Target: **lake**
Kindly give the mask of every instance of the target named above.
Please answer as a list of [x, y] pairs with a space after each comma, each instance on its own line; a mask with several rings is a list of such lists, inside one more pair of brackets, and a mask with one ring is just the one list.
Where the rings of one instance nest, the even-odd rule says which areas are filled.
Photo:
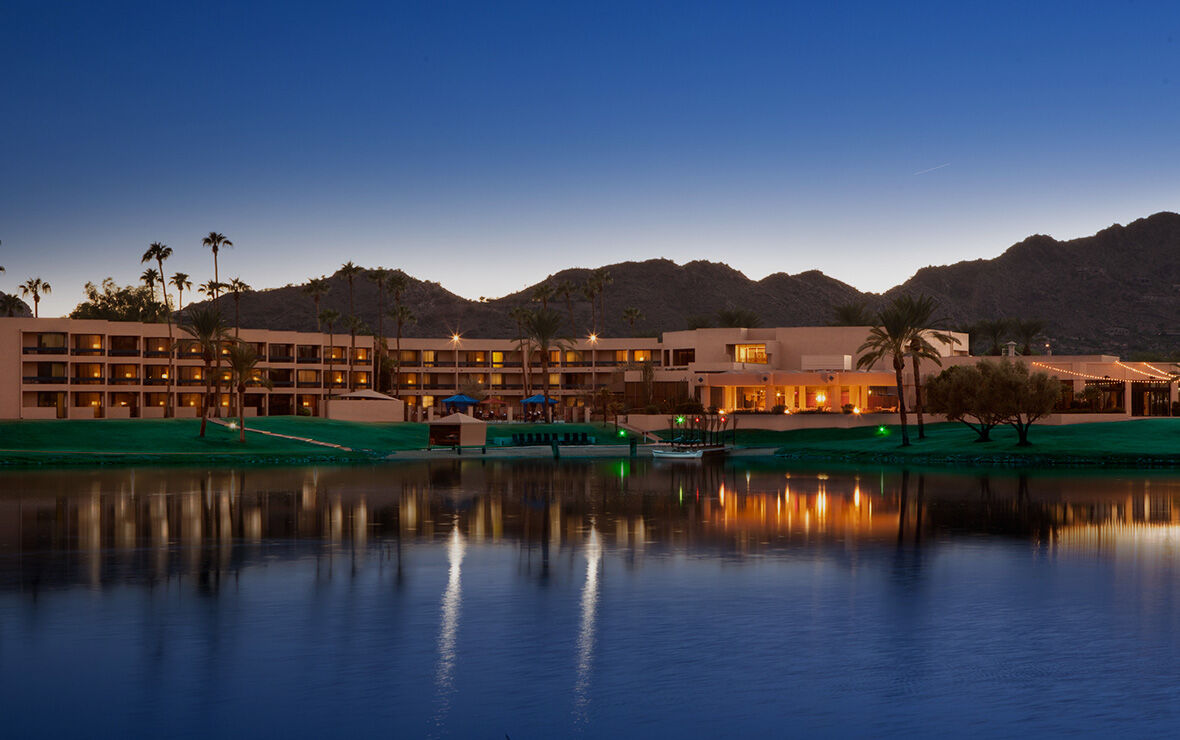
[[959, 472], [785, 465], [769, 460], [709, 465], [639, 461], [491, 462], [467, 459], [376, 467], [42, 470], [0, 472], [0, 701], [7, 737], [385, 736], [458, 738], [836, 736], [968, 737], [1170, 735], [1180, 720], [1180, 478], [1168, 473]]

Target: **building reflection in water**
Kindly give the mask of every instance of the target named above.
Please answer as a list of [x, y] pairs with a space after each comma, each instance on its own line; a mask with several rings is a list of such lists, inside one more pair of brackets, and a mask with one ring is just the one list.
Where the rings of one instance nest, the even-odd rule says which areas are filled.
[[[734, 466], [655, 465], [640, 461], [494, 463], [464, 460], [369, 468], [298, 468], [202, 471], [178, 469], [7, 472], [0, 475], [0, 555], [38, 555], [0, 558], [0, 588], [36, 591], [41, 586], [72, 584], [100, 587], [107, 583], [192, 577], [212, 594], [228, 572], [270, 558], [349, 555], [354, 572], [374, 558], [397, 557], [399, 575], [403, 545], [437, 542], [450, 548], [507, 541], [519, 543], [526, 569], [539, 562], [542, 578], [547, 575], [552, 553], [573, 552], [585, 543], [589, 559], [619, 551], [626, 567], [641, 567], [644, 557], [670, 552], [789, 556], [794, 548], [827, 548], [837, 554], [876, 546], [934, 547], [960, 536], [986, 534], [1022, 540], [1039, 547], [1171, 557], [1180, 543], [1180, 477], [1166, 474], [1106, 475], [933, 474], [880, 469], [845, 472]], [[588, 560], [587, 593], [596, 594], [596, 572]]]

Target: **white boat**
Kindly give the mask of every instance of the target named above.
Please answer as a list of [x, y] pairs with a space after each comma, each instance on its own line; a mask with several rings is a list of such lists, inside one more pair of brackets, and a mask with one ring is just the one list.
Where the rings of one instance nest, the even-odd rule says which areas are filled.
[[653, 459], [680, 460], [696, 460], [724, 456], [728, 449], [722, 445], [658, 445], [652, 447]]

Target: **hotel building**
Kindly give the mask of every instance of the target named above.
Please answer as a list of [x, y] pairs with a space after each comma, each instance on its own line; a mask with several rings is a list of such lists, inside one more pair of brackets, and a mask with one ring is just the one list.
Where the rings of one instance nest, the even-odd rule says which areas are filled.
[[[774, 328], [723, 328], [668, 332], [659, 337], [581, 339], [550, 353], [549, 385], [561, 411], [593, 404], [591, 393], [605, 386], [630, 410], [663, 409], [694, 399], [708, 408], [751, 411], [895, 411], [897, 404], [894, 372], [885, 362], [860, 371], [857, 350], [867, 337], [868, 327], [782, 327]], [[170, 402], [177, 417], [198, 416], [206, 381], [204, 363], [194, 340], [174, 326], [175, 351], [169, 358], [167, 325], [92, 320], [0, 318], [0, 419], [101, 418], [161, 418]], [[248, 415], [324, 414], [325, 399], [354, 390], [374, 390], [374, 338], [357, 335], [354, 350], [348, 334], [240, 329], [240, 339], [257, 347], [260, 369], [272, 387], [250, 386], [244, 402]], [[524, 357], [515, 339], [458, 338], [402, 338], [396, 392], [393, 379], [381, 391], [399, 396], [407, 405], [407, 419], [423, 418], [446, 397], [474, 387], [513, 410], [526, 394]], [[1065, 402], [1084, 395], [1096, 410], [1133, 415], [1166, 415], [1177, 393], [1163, 370], [1148, 363], [1123, 363], [1115, 357], [1096, 355], [1016, 358], [1061, 379]], [[958, 344], [934, 342], [945, 366], [979, 361], [966, 353], [967, 335], [952, 333]], [[536, 352], [529, 360], [528, 393], [539, 393], [545, 382]], [[230, 407], [229, 372], [223, 363], [221, 406]], [[937, 366], [927, 361], [923, 372], [937, 372]], [[913, 388], [908, 365], [904, 381]], [[396, 342], [386, 339], [392, 354]]]

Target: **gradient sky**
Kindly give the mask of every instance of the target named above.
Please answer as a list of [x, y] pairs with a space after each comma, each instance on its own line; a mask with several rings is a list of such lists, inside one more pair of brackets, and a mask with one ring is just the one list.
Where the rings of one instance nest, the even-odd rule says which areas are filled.
[[146, 3], [0, 0], [0, 241], [0, 290], [38, 274], [55, 287], [41, 305], [48, 316], [72, 310], [86, 280], [134, 281], [147, 243], [163, 240], [176, 251], [166, 271], [185, 270], [198, 282], [212, 277], [211, 258], [199, 238], [221, 230], [238, 245], [221, 256], [221, 275], [270, 288], [334, 270], [344, 261], [398, 267], [469, 297], [506, 295], [561, 268], [656, 257], [723, 260], [753, 278], [816, 268], [865, 290], [886, 290], [922, 266], [995, 255], [1032, 232], [1068, 239], [1180, 205], [1180, 8], [1165, 2], [788, 3], [674, 2], [404, 2]]

